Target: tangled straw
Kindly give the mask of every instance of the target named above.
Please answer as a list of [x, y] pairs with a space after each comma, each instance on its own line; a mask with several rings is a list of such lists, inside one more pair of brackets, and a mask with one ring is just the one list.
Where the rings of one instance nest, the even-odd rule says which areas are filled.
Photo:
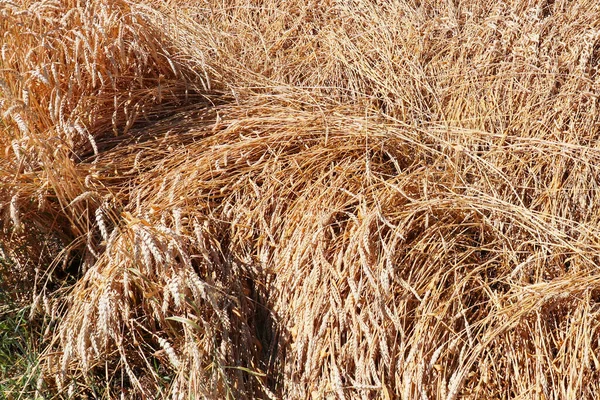
[[598, 7], [593, 1], [422, 2], [326, 1], [208, 2], [79, 2], [75, 0], [7, 3], [0, 5], [2, 48], [0, 66], [0, 145], [1, 244], [14, 263], [11, 282], [33, 301], [33, 314], [48, 314], [57, 324], [43, 339], [43, 389], [62, 395], [96, 395], [100, 386], [105, 397], [240, 398], [422, 398], [593, 398], [599, 389], [600, 213], [598, 123]]

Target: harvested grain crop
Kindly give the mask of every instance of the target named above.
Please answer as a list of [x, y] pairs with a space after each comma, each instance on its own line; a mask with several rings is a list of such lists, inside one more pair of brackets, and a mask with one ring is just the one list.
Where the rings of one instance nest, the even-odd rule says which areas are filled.
[[117, 398], [440, 398], [593, 398], [598, 391], [600, 299], [600, 153], [598, 127], [600, 8], [592, 1], [323, 1], [206, 1], [81, 2], [73, 1], [0, 3], [2, 50], [0, 62], [0, 145], [0, 197], [2, 257], [13, 260], [7, 286], [20, 287], [17, 297], [31, 301], [31, 317], [53, 320], [41, 337], [39, 394]]

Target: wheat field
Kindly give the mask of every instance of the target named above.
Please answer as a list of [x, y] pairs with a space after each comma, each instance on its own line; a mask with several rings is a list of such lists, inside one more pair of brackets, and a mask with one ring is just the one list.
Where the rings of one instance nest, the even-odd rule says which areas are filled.
[[15, 0], [0, 2], [0, 291], [27, 311], [27, 322], [34, 328], [35, 358], [21, 388], [7, 390], [8, 376], [0, 377], [4, 398], [67, 399], [595, 399], [600, 389], [600, 3], [590, 0], [222, 0]]

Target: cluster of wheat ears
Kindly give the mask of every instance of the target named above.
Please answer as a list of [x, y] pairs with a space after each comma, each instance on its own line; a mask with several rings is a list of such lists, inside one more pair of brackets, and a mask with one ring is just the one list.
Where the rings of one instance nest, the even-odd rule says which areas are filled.
[[0, 0], [0, 256], [12, 261], [2, 288], [31, 303], [31, 317], [51, 320], [40, 340], [38, 395], [115, 398], [428, 399], [550, 399], [593, 398], [600, 390], [600, 8], [596, 0], [264, 0], [113, 0]]

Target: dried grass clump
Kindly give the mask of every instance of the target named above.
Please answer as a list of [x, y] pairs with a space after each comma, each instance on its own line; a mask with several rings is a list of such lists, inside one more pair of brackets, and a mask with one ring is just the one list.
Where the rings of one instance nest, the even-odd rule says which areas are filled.
[[143, 5], [126, 2], [2, 2], [0, 26], [4, 40], [0, 67], [2, 120], [0, 171], [1, 240], [16, 269], [27, 273], [34, 313], [49, 315], [57, 324], [45, 340], [42, 390], [64, 395], [145, 398], [430, 398], [593, 398], [600, 389], [600, 273], [600, 227], [598, 114], [600, 9], [592, 1], [415, 2], [334, 1], [147, 2]]
[[[209, 225], [194, 220], [194, 239], [157, 221], [152, 226], [145, 220], [128, 217], [111, 235], [102, 256], [76, 285], [56, 337], [62, 352], [48, 357], [47, 371], [54, 375], [59, 389], [79, 374], [105, 368], [121, 370], [121, 375], [113, 377], [116, 386], [128, 388], [125, 393], [152, 397], [157, 395], [157, 385], [171, 369], [177, 373], [170, 390], [176, 398], [178, 393], [204, 397], [223, 396], [260, 396], [261, 381], [245, 382], [242, 371], [254, 366], [232, 364], [233, 360], [257, 360], [258, 343], [253, 334], [254, 328], [245, 316], [255, 314], [255, 305], [244, 297], [251, 290], [241, 267], [222, 255]], [[163, 366], [156, 371], [156, 363]], [[160, 397], [167, 395], [158, 391]]]
[[[110, 198], [109, 190], [95, 187], [92, 175], [79, 165], [123, 140], [136, 121], [151, 121], [173, 113], [195, 92], [191, 84], [195, 72], [181, 65], [175, 56], [176, 49], [168, 45], [158, 28], [151, 20], [153, 12], [150, 8], [119, 1], [108, 5], [101, 2], [56, 1], [24, 2], [15, 3], [2, 2], [0, 24], [2, 35], [0, 85], [1, 91], [0, 108], [4, 133], [0, 140], [6, 151], [1, 161], [2, 175], [2, 196], [5, 201], [6, 222], [10, 220], [17, 233], [23, 230], [23, 225], [41, 225], [54, 236], [66, 234], [69, 239], [61, 242], [63, 247], [70, 241], [89, 232], [89, 207]], [[31, 241], [30, 245], [37, 246], [40, 241]]]

